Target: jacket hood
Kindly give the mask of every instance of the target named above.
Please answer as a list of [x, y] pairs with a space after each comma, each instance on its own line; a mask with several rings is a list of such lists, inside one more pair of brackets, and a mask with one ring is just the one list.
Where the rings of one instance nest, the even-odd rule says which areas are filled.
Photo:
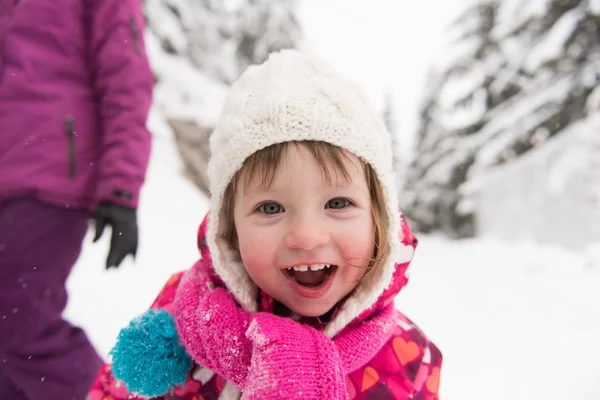
[[343, 328], [377, 303], [380, 295], [401, 280], [402, 272], [397, 273], [396, 263], [401, 266], [412, 258], [413, 248], [409, 238], [404, 238], [405, 227], [398, 204], [392, 149], [392, 138], [381, 117], [358, 86], [322, 60], [294, 50], [283, 50], [272, 54], [263, 64], [250, 66], [233, 85], [226, 99], [219, 119], [210, 139], [211, 157], [208, 164], [208, 174], [210, 178], [211, 207], [205, 235], [212, 259], [212, 266], [242, 307], [250, 312], [259, 311], [261, 302], [257, 302], [260, 292], [243, 266], [239, 252], [230, 245], [225, 238], [223, 200], [226, 189], [247, 158], [260, 150], [279, 143], [294, 141], [318, 141], [328, 143], [351, 153], [370, 166], [377, 176], [383, 197], [384, 211], [387, 215], [389, 224], [386, 240], [390, 250], [389, 256], [382, 267], [374, 270], [369, 280], [361, 281], [350, 296], [340, 306], [332, 320], [324, 327], [324, 334], [332, 338]]

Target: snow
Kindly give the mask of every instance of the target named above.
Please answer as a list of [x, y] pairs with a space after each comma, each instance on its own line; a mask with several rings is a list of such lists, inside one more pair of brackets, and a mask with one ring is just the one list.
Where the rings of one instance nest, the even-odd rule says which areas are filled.
[[441, 109], [452, 108], [456, 103], [469, 97], [469, 95], [483, 85], [486, 77], [482, 63], [476, 62], [470, 59], [468, 70], [466, 71], [456, 71], [450, 76], [446, 84], [441, 90], [439, 94], [439, 101]]
[[527, 153], [515, 160], [491, 169], [466, 183], [462, 189], [477, 214], [477, 234], [514, 241], [535, 240], [541, 243], [561, 245], [576, 251], [584, 251], [596, 242], [600, 243], [600, 215], [599, 202], [600, 174], [594, 152], [598, 151], [597, 133], [600, 128], [600, 117], [592, 116], [568, 126], [561, 134], [549, 139], [544, 145]]
[[[227, 87], [220, 83], [205, 76], [184, 57], [167, 53], [161, 48], [159, 37], [147, 28], [145, 35], [146, 49], [152, 69], [157, 79], [154, 91], [154, 97], [155, 105], [166, 115], [171, 118], [195, 121], [202, 126], [214, 126], [225, 98]], [[178, 37], [173, 29], [170, 37]], [[152, 7], [148, 4], [149, 10], [157, 7]]]
[[[440, 123], [448, 130], [459, 130], [481, 121], [485, 115], [487, 110], [486, 106], [487, 92], [482, 88], [472, 91], [472, 97], [468, 105], [454, 105], [454, 109], [449, 107], [441, 112], [439, 118]], [[443, 91], [447, 88], [454, 85], [445, 85]], [[456, 86], [457, 90], [460, 86], [459, 84]]]
[[593, 15], [600, 15], [600, 0], [590, 0], [589, 3], [589, 8]]
[[154, 72], [159, 78], [154, 90], [156, 106], [171, 118], [195, 121], [202, 126], [213, 126], [223, 104], [227, 90], [225, 86], [207, 78], [192, 67], [190, 63], [184, 59], [166, 54], [159, 58], [154, 58], [156, 43], [150, 38], [147, 43], [148, 51]]
[[[295, 11], [296, 0], [254, 0], [248, 2], [237, 12], [235, 21], [236, 27], [240, 35], [240, 39], [236, 44], [236, 57], [241, 71], [250, 64], [264, 61], [270, 52], [278, 49], [298, 47], [301, 36], [301, 31]], [[251, 44], [247, 41], [251, 39]]]
[[561, 17], [535, 46], [531, 50], [524, 63], [525, 68], [529, 71], [533, 72], [545, 63], [559, 58], [564, 53], [566, 43], [577, 28], [579, 23], [586, 15], [584, 10], [580, 8], [575, 8], [565, 13]]
[[[511, 128], [522, 121], [533, 119], [538, 119], [539, 123], [543, 121], [534, 111], [554, 101], [559, 104], [563, 103], [573, 85], [572, 77], [568, 76], [556, 77], [553, 81], [536, 91], [530, 91], [517, 96], [505, 102], [489, 113], [489, 122], [481, 130], [466, 141], [473, 148], [478, 148], [500, 133]], [[535, 126], [534, 121], [530, 121], [529, 124]]]
[[531, 0], [527, 1], [517, 0], [505, 0], [500, 2], [497, 19], [499, 23], [492, 29], [492, 36], [498, 40], [513, 33], [530, 20], [539, 17], [544, 16], [550, 6], [551, 0]]
[[583, 143], [583, 146], [572, 146], [564, 150], [563, 154], [555, 159], [549, 170], [548, 191], [553, 194], [559, 194], [563, 192], [574, 175], [581, 171], [585, 171], [591, 162], [591, 155], [589, 149], [584, 145], [588, 143]]
[[559, 111], [559, 106], [547, 106], [533, 111], [523, 118], [517, 124], [504, 128], [505, 132], [503, 135], [498, 135], [485, 141], [478, 151], [473, 165], [470, 172], [473, 176], [482, 172], [497, 161], [503, 152], [510, 148], [520, 140], [526, 137], [527, 133], [533, 130], [541, 124], [549, 119]]
[[[465, 67], [456, 67], [447, 77], [445, 83], [438, 92], [438, 103], [440, 109], [438, 119], [440, 124], [448, 131], [454, 131], [459, 130], [474, 124], [482, 120], [487, 110], [486, 100], [488, 95], [483, 87], [485, 81], [487, 77], [486, 64], [476, 60], [474, 54], [464, 54], [459, 64]], [[444, 58], [444, 65], [450, 58]], [[471, 42], [467, 38], [463, 44]], [[472, 49], [469, 53], [474, 53], [476, 49]], [[451, 66], [447, 64], [445, 68]]]
[[510, 65], [517, 70], [521, 65], [523, 61], [527, 54], [524, 41], [518, 37], [510, 36], [500, 41], [499, 45], [504, 58], [507, 62]]
[[586, 109], [589, 114], [598, 112], [600, 109], [600, 86], [596, 86], [592, 92], [590, 94], [587, 99], [586, 104]]
[[[457, 20], [453, 21], [445, 31], [446, 41], [453, 44], [467, 37], [472, 37], [477, 36], [476, 32], [481, 29], [482, 25], [481, 21], [482, 17], [479, 8], [473, 8], [468, 12], [460, 16]], [[489, 6], [493, 1], [492, 2], [478, 1], [479, 5], [481, 8]]]
[[439, 53], [433, 61], [435, 63], [436, 67], [442, 70], [446, 70], [452, 66], [456, 66], [458, 64], [463, 64], [470, 67], [470, 63], [475, 60], [475, 54], [484, 44], [483, 38], [473, 35], [451, 45], [444, 51]]
[[600, 398], [600, 343], [598, 339], [600, 332], [600, 293], [597, 289], [600, 282], [600, 270], [589, 268], [587, 256], [548, 247], [537, 247], [526, 242], [510, 243], [482, 239], [451, 242], [439, 237], [422, 237], [412, 266], [411, 281], [396, 302], [397, 306], [416, 322], [442, 349], [444, 356], [440, 399], [528, 400], [535, 399], [556, 400], [563, 399], [582, 400]]
[[[161, 38], [168, 38], [170, 43], [179, 54], [183, 53], [186, 51], [188, 44], [184, 33], [181, 28], [181, 22], [173, 13], [165, 12], [164, 7], [160, 0], [148, 0], [145, 5], [145, 14], [148, 19], [148, 23], [155, 31], [157, 36]], [[184, 15], [190, 15], [187, 13], [181, 13]]]

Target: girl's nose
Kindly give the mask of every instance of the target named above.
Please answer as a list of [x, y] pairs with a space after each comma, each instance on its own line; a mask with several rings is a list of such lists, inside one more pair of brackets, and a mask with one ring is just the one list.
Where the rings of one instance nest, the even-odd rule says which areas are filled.
[[320, 224], [313, 220], [314, 221], [309, 221], [297, 222], [291, 226], [284, 240], [285, 245], [290, 248], [310, 250], [324, 246], [329, 243], [330, 235]]

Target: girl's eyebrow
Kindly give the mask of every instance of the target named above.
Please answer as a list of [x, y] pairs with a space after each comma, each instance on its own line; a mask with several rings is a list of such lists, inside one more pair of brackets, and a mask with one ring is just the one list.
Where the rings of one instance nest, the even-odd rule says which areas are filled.
[[[322, 187], [331, 190], [354, 191], [358, 191], [363, 196], [370, 198], [371, 194], [370, 195], [370, 190], [366, 184], [364, 186], [357, 182], [345, 179], [341, 179], [336, 182], [331, 182], [331, 184], [326, 184]], [[348, 194], [341, 193], [340, 196], [344, 196]]]
[[243, 188], [243, 196], [255, 196], [264, 195], [268, 193], [285, 193], [285, 191], [277, 188], [274, 182], [268, 188], [261, 184], [255, 185], [247, 186]]
[[370, 197], [370, 191], [368, 187], [367, 186], [363, 187], [357, 184], [348, 184], [350, 185], [342, 186], [341, 186], [337, 188], [343, 189], [352, 188], [350, 189], [355, 189], [359, 191], [364, 195]]
[[[294, 177], [290, 176], [288, 182], [281, 182], [280, 179], [273, 179], [268, 187], [262, 182], [252, 180], [249, 185], [244, 185], [243, 190], [243, 196], [255, 196], [264, 195], [269, 193], [286, 195], [288, 194], [287, 185], [294, 185]], [[364, 194], [370, 196], [370, 191], [365, 181], [364, 187], [360, 184], [361, 180], [360, 177], [357, 179], [347, 179], [343, 176], [338, 175], [337, 178], [333, 175], [328, 183], [326, 180], [322, 181], [322, 187], [327, 189], [331, 188], [336, 189], [355, 189], [360, 191]]]

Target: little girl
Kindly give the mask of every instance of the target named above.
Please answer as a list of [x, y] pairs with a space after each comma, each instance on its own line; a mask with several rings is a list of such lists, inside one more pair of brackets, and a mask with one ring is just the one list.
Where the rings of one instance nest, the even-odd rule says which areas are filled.
[[200, 260], [189, 270], [171, 278], [149, 311], [122, 330], [112, 354], [112, 366], [106, 365], [100, 372], [88, 399], [183, 399], [437, 399], [442, 354], [411, 321], [394, 308], [394, 298], [407, 282], [405, 273], [417, 242], [400, 213], [397, 203], [390, 134], [360, 91], [325, 63], [291, 49], [272, 54], [264, 64], [250, 67], [233, 86], [210, 141], [212, 156], [208, 167], [212, 197], [211, 210], [199, 229]]

